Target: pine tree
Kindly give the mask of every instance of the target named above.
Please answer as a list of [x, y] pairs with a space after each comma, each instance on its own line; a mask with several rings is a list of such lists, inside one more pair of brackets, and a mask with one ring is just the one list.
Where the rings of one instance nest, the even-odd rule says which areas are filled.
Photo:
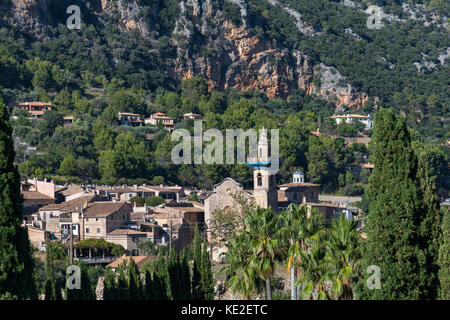
[[209, 300], [214, 300], [214, 279], [211, 268], [211, 264], [210, 257], [209, 253], [207, 249], [207, 243], [204, 239], [203, 246], [202, 257], [201, 280], [201, 286], [204, 298], [204, 299]]
[[[410, 134], [403, 119], [395, 114], [393, 110], [382, 108], [376, 117], [374, 132], [372, 138], [374, 163], [375, 167], [369, 181], [368, 196], [370, 203], [369, 213], [364, 223], [364, 231], [368, 237], [362, 246], [362, 271], [365, 275], [357, 290], [360, 299], [428, 299], [433, 289], [426, 276], [430, 276], [430, 269], [420, 270], [430, 262], [427, 246], [432, 247], [433, 240], [430, 228], [429, 214], [421, 211], [431, 204], [424, 204], [425, 197], [420, 189], [421, 184], [426, 184], [417, 181], [418, 175], [418, 161], [411, 144]], [[381, 289], [371, 289], [365, 283], [374, 274], [366, 274], [367, 268], [372, 265], [379, 266], [381, 273]]]
[[440, 268], [439, 272], [440, 290], [439, 298], [445, 300], [450, 300], [450, 209], [444, 209], [444, 214], [442, 224], [442, 228], [443, 236], [441, 244], [439, 251], [439, 264]]
[[14, 164], [15, 153], [12, 138], [12, 129], [9, 123], [9, 115], [5, 105], [0, 97], [0, 266], [0, 299], [36, 299], [36, 293], [33, 276], [33, 271], [34, 265], [32, 260], [30, 243], [27, 232], [21, 225], [23, 212], [23, 201], [20, 190], [20, 178], [17, 167]]
[[201, 237], [198, 228], [197, 226], [195, 230], [194, 243], [194, 260], [192, 280], [192, 298], [195, 299], [203, 300], [204, 298], [203, 292], [201, 286], [201, 270], [202, 260]]

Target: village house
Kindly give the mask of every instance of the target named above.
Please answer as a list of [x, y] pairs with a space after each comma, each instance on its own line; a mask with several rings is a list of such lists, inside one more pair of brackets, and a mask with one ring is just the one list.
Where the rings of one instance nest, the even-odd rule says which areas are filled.
[[204, 209], [199, 206], [195, 206], [191, 203], [178, 203], [170, 202], [163, 205], [159, 206], [154, 209], [157, 214], [180, 217], [186, 222], [190, 225], [189, 231], [191, 235], [191, 239], [193, 239], [196, 227], [198, 227], [200, 231], [203, 231], [205, 227], [204, 213]]
[[146, 198], [152, 196], [157, 196], [161, 197], [166, 200], [172, 200], [176, 201], [185, 195], [184, 192], [184, 188], [180, 186], [166, 186], [162, 185], [154, 186], [149, 186], [145, 184], [141, 186], [136, 185], [130, 186], [121, 185], [123, 186], [95, 186], [87, 188], [109, 200], [124, 201], [128, 202], [134, 197], [141, 197]]
[[29, 179], [21, 183], [21, 192], [23, 196], [24, 200], [23, 207], [24, 205], [24, 218], [27, 222], [25, 223], [31, 223], [28, 221], [31, 217], [31, 214], [37, 212], [39, 208], [49, 204], [55, 203], [56, 200], [55, 195], [55, 184], [51, 181], [49, 182], [45, 179], [44, 181], [40, 181], [36, 178], [34, 179]]
[[124, 247], [127, 255], [138, 255], [138, 243], [147, 241], [147, 233], [134, 230], [130, 229], [115, 229], [115, 230], [108, 232], [105, 238], [106, 241], [113, 243], [118, 244]]
[[99, 238], [107, 239], [107, 235], [114, 230], [122, 228], [127, 228], [131, 220], [132, 207], [127, 203], [123, 202], [95, 202], [87, 204], [87, 206], [72, 216], [73, 218], [73, 223], [78, 225], [79, 228], [73, 228], [74, 233], [80, 229], [80, 239]]
[[74, 116], [70, 115], [71, 116], [67, 116], [63, 117], [63, 127], [66, 128], [72, 126], [74, 123]]
[[118, 115], [118, 120], [121, 125], [137, 127], [135, 126], [142, 126], [144, 122], [139, 114], [129, 113], [123, 113], [119, 112]]
[[199, 120], [203, 117], [202, 116], [201, 114], [197, 114], [190, 112], [191, 113], [187, 113], [183, 115], [183, 119]]
[[147, 241], [151, 241], [153, 243], [158, 245], [165, 244], [167, 243], [169, 239], [168, 238], [169, 236], [166, 231], [163, 230], [162, 226], [158, 225], [156, 221], [150, 221], [153, 219], [146, 219], [146, 221], [144, 222], [139, 222], [139, 231], [144, 232], [146, 233], [147, 237]]
[[52, 110], [52, 105], [51, 103], [41, 102], [19, 102], [14, 104], [11, 106], [15, 107], [28, 111], [28, 113], [32, 116], [29, 118], [41, 118], [47, 111]]
[[330, 117], [331, 119], [335, 119], [335, 120], [338, 125], [343, 122], [350, 124], [352, 124], [357, 122], [361, 122], [366, 125], [365, 129], [368, 130], [373, 128], [373, 120], [371, 120], [370, 116], [355, 114], [348, 114], [344, 115], [335, 115]]
[[150, 124], [156, 126], [159, 124], [157, 123], [162, 123], [165, 129], [169, 131], [172, 131], [174, 127], [174, 118], [170, 117], [169, 117], [164, 113], [159, 112], [154, 114], [153, 114], [148, 118], [144, 119], [145, 123], [146, 124]]

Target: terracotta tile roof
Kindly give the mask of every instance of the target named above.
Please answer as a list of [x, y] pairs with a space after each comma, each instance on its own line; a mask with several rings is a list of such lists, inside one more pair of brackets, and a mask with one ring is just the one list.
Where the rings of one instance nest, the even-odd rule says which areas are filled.
[[[84, 214], [86, 218], [97, 217], [106, 217], [116, 212], [124, 206], [128, 206], [130, 205], [124, 202], [95, 202], [88, 204], [88, 205], [86, 209], [84, 209]], [[131, 205], [130, 208], [131, 210]]]
[[138, 231], [131, 229], [116, 229], [112, 231], [107, 233], [107, 236], [113, 235], [111, 236], [118, 235], [147, 235], [145, 234], [147, 233]]
[[17, 103], [17, 106], [29, 106], [27, 105], [34, 106], [52, 106], [52, 104], [51, 103], [43, 102], [21, 102]]
[[141, 116], [139, 114], [129, 113], [124, 112], [124, 113], [119, 112], [119, 114], [118, 112], [119, 116], [124, 115], [126, 115], [139, 117]]
[[202, 209], [195, 207], [174, 207], [173, 209], [185, 212], [204, 212], [204, 209]]
[[138, 267], [141, 267], [146, 261], [153, 260], [157, 259], [157, 256], [135, 256], [129, 257], [131, 256], [125, 257], [127, 256], [123, 256], [106, 266], [112, 268], [116, 268], [126, 260], [126, 262], [127, 266], [131, 258], [134, 260]]
[[168, 192], [173, 192], [178, 193], [176, 192], [181, 192], [183, 188], [179, 186], [166, 186], [162, 185], [164, 186], [146, 186], [141, 188], [145, 191], [151, 191]]
[[40, 213], [42, 211], [53, 211], [70, 212], [74, 212], [79, 210], [87, 204], [88, 204], [98, 199], [99, 197], [95, 195], [87, 195], [89, 196], [84, 196], [68, 201], [58, 204], [50, 204], [43, 207], [39, 209]]
[[54, 198], [36, 191], [22, 191], [22, 194], [25, 200], [29, 200], [50, 199], [54, 199]]

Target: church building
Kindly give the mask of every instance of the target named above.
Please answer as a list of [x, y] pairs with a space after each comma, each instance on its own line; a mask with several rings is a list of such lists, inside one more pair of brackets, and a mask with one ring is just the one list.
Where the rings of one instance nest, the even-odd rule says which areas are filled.
[[[273, 161], [280, 161], [271, 157], [271, 147], [267, 137], [267, 130], [261, 129], [258, 142], [256, 158], [248, 158], [247, 165], [253, 168], [253, 190], [244, 190], [243, 186], [231, 178], [227, 178], [215, 185], [210, 195], [204, 199], [205, 217], [205, 221], [207, 226], [214, 210], [239, 210], [239, 204], [235, 201], [236, 195], [240, 194], [249, 199], [253, 199], [258, 206], [264, 208], [271, 208], [278, 212], [285, 210], [290, 203], [296, 203], [300, 205], [307, 205], [309, 213], [312, 208], [317, 208], [319, 212], [325, 215], [325, 219], [332, 219], [342, 208], [337, 205], [319, 202], [319, 185], [305, 182], [305, 175], [300, 170], [293, 173], [292, 182], [285, 184], [277, 185], [277, 179], [276, 174], [271, 166]], [[220, 254], [227, 248], [213, 248], [213, 260], [220, 260]]]

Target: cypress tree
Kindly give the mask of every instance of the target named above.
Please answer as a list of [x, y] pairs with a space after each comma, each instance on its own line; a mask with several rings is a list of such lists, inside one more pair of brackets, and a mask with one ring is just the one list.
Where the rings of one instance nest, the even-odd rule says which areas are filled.
[[[375, 125], [372, 137], [372, 149], [375, 167], [369, 181], [369, 186], [367, 191], [370, 204], [369, 213], [364, 223], [364, 231], [367, 237], [362, 246], [362, 255], [361, 266], [365, 277], [359, 284], [357, 293], [361, 299], [428, 299], [433, 290], [432, 285], [425, 278], [430, 275], [431, 268], [421, 269], [430, 263], [428, 246], [432, 247], [433, 242], [430, 227], [430, 221], [428, 213], [424, 213], [424, 196], [420, 189], [421, 182], [417, 182], [418, 172], [418, 161], [411, 144], [410, 134], [404, 120], [389, 109], [381, 109], [375, 119]], [[365, 284], [368, 277], [374, 275], [365, 273], [371, 265], [379, 266], [381, 273], [381, 289], [371, 289]]]
[[36, 293], [33, 275], [34, 264], [32, 259], [30, 243], [27, 232], [21, 225], [23, 213], [23, 200], [20, 189], [20, 178], [18, 170], [14, 163], [15, 153], [12, 138], [12, 129], [10, 125], [8, 111], [0, 96], [0, 266], [0, 299], [36, 299]]
[[55, 259], [54, 244], [50, 242], [47, 242], [46, 247], [46, 278], [44, 287], [45, 289], [45, 300], [62, 300], [61, 287], [60, 287], [56, 278], [55, 264], [54, 263]]
[[109, 267], [105, 269], [105, 273], [104, 292], [104, 300], [117, 300], [118, 298], [117, 294], [116, 281], [115, 276], [111, 269]]
[[205, 239], [203, 243], [202, 259], [202, 263], [201, 274], [202, 272], [201, 281], [201, 285], [204, 298], [204, 299], [209, 300], [213, 300], [214, 298], [214, 279], [211, 268], [211, 264], [210, 257], [209, 253], [207, 249], [207, 243]]
[[180, 270], [179, 255], [174, 251], [172, 251], [171, 256], [169, 263], [169, 278], [172, 291], [172, 295], [174, 300], [178, 300], [182, 299], [182, 290], [180, 286], [182, 285], [180, 274]]
[[197, 226], [195, 230], [194, 243], [194, 262], [193, 266], [192, 285], [192, 298], [201, 300], [205, 298], [201, 287], [201, 268], [202, 260], [201, 237]]
[[190, 272], [189, 261], [186, 248], [184, 249], [180, 255], [181, 281], [183, 292], [181, 300], [182, 299], [190, 299], [192, 298], [191, 293], [191, 277]]
[[439, 298], [445, 300], [450, 300], [450, 209], [444, 209], [444, 214], [442, 224], [442, 230], [443, 234], [442, 243], [439, 250], [439, 264], [440, 268], [439, 273], [440, 289]]
[[128, 292], [128, 286], [124, 271], [124, 269], [126, 265], [126, 260], [124, 260], [124, 262], [119, 265], [118, 269], [117, 290], [117, 296], [118, 300], [128, 300], [129, 297]]
[[152, 275], [151, 271], [148, 269], [146, 270], [145, 271], [145, 285], [143, 295], [144, 293], [144, 299], [147, 300], [152, 300], [157, 299], [157, 296], [155, 294], [155, 286], [153, 282]]
[[128, 289], [129, 299], [132, 300], [139, 300], [141, 299], [140, 288], [140, 275], [138, 267], [135, 262], [130, 255], [130, 260], [128, 264], [128, 270], [127, 274], [128, 282]]
[[440, 244], [442, 240], [442, 234], [441, 225], [442, 217], [440, 207], [439, 199], [436, 193], [435, 178], [431, 176], [430, 168], [423, 153], [418, 155], [418, 170], [416, 180], [419, 184], [421, 207], [419, 233], [421, 247], [424, 251], [425, 255], [425, 259], [421, 261], [420, 271], [421, 269], [420, 280], [422, 287], [422, 297], [428, 299], [437, 299], [439, 294], [439, 260], [438, 262]]
[[70, 289], [66, 288], [65, 293], [66, 291], [66, 299], [69, 300], [94, 300], [96, 299], [94, 291], [92, 289], [92, 284], [87, 271], [88, 267], [87, 265], [83, 264], [78, 264], [79, 268], [80, 266], [81, 277], [80, 281], [81, 285], [81, 289]]

